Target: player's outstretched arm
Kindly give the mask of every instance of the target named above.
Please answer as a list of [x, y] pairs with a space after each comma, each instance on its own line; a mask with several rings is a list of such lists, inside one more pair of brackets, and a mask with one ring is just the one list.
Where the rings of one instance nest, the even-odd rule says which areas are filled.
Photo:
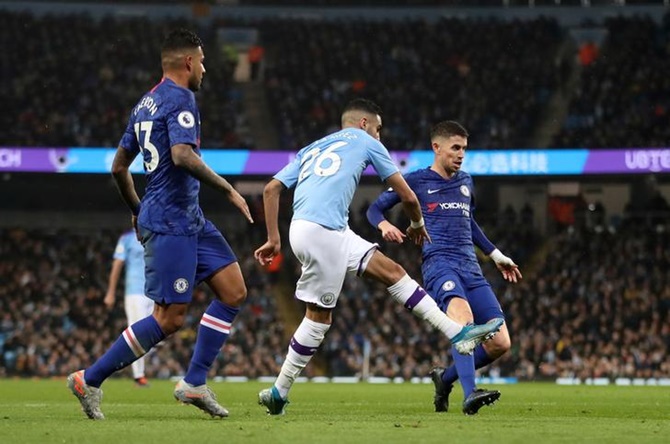
[[496, 248], [489, 256], [495, 262], [496, 266], [502, 274], [505, 280], [510, 282], [515, 283], [522, 279], [522, 275], [517, 264], [515, 264], [513, 260], [505, 255]]
[[134, 216], [139, 213], [140, 205], [140, 199], [136, 191], [132, 177], [129, 170], [131, 164], [137, 155], [137, 153], [133, 153], [127, 150], [122, 147], [118, 147], [112, 165], [112, 173], [117, 189]]
[[259, 248], [254, 252], [254, 256], [261, 265], [268, 265], [280, 251], [281, 247], [281, 242], [278, 224], [279, 202], [281, 194], [285, 186], [277, 179], [273, 178], [264, 188], [263, 197], [266, 224], [268, 240]]
[[226, 194], [228, 198], [242, 213], [249, 222], [254, 223], [247, 202], [233, 187], [229, 182], [217, 174], [206, 164], [202, 160], [193, 150], [191, 146], [187, 144], [178, 144], [171, 147], [171, 155], [173, 163], [177, 166], [185, 169], [195, 178], [217, 190]]
[[369, 207], [366, 213], [366, 216], [370, 224], [381, 231], [383, 239], [389, 242], [403, 243], [404, 239], [406, 235], [389, 221], [385, 219], [384, 213], [400, 202], [398, 195], [392, 190], [388, 190], [380, 195]]
[[410, 219], [411, 224], [407, 231], [407, 235], [416, 245], [423, 245], [424, 241], [432, 242], [425, 228], [425, 225], [418, 199], [401, 174], [399, 172], [390, 176], [386, 179], [386, 183], [391, 187], [398, 196], [403, 206], [404, 211]]
[[473, 243], [492, 259], [503, 276], [505, 280], [515, 283], [522, 279], [522, 275], [518, 267], [511, 258], [507, 257], [501, 252], [495, 246], [487, 237], [473, 216], [471, 219], [471, 227]]

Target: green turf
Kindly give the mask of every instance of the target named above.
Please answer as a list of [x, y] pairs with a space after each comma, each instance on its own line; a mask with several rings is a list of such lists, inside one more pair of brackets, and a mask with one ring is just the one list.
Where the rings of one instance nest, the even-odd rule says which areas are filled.
[[256, 394], [264, 385], [257, 383], [213, 383], [212, 387], [232, 415], [226, 420], [211, 419], [193, 407], [177, 404], [172, 397], [173, 384], [165, 381], [152, 381], [152, 387], [145, 389], [136, 388], [127, 380], [110, 380], [103, 387], [105, 391], [102, 409], [108, 419], [98, 422], [85, 419], [76, 399], [66, 390], [64, 380], [0, 380], [0, 443], [241, 443], [407, 443], [475, 443], [623, 442], [637, 444], [656, 442], [670, 442], [670, 387], [613, 387], [562, 386], [534, 383], [498, 387], [503, 393], [500, 401], [493, 407], [483, 407], [478, 416], [466, 417], [460, 411], [461, 394], [459, 386], [454, 392], [451, 412], [439, 414], [432, 412], [432, 384], [297, 384], [291, 394], [291, 402], [284, 417], [268, 417], [256, 402]]

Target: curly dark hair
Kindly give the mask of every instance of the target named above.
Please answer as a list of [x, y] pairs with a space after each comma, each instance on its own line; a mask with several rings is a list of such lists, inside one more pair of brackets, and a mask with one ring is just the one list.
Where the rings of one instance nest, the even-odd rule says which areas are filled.
[[176, 50], [189, 49], [193, 49], [202, 46], [202, 42], [198, 35], [191, 31], [183, 28], [180, 28], [172, 31], [167, 35], [162, 45], [161, 52], [163, 54], [167, 52], [171, 52]]

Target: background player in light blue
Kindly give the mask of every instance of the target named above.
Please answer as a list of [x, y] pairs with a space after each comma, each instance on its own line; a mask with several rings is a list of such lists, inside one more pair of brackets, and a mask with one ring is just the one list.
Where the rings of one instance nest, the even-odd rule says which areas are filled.
[[[483, 275], [474, 250], [475, 244], [494, 261], [506, 280], [515, 282], [522, 277], [517, 265], [502, 253], [490, 242], [474, 219], [474, 186], [471, 176], [460, 169], [466, 152], [468, 133], [459, 123], [451, 121], [438, 123], [431, 131], [431, 142], [435, 157], [432, 166], [406, 175], [406, 180], [419, 199], [428, 232], [433, 242], [423, 244], [423, 259], [422, 270], [424, 284], [441, 309], [454, 319], [463, 323], [475, 322], [480, 323], [504, 317], [502, 310], [489, 284]], [[435, 411], [447, 411], [448, 399], [453, 384], [459, 377], [464, 391], [463, 413], [474, 414], [483, 406], [494, 402], [501, 396], [497, 390], [477, 389], [475, 385], [475, 369], [489, 364], [506, 352], [510, 347], [510, 340], [507, 328], [504, 324], [499, 333], [491, 340], [477, 347], [474, 352], [474, 356], [452, 353], [456, 365], [446, 369], [439, 367], [430, 372], [436, 388], [435, 399]], [[367, 216], [370, 223], [381, 231], [384, 240], [402, 243], [405, 235], [383, 217], [385, 212], [401, 201], [392, 189], [381, 195], [368, 209]], [[411, 226], [407, 235], [413, 235]]]
[[[68, 387], [78, 399], [86, 415], [92, 419], [104, 419], [100, 406], [102, 391], [99, 387], [111, 374], [129, 365], [183, 325], [194, 287], [204, 280], [217, 297], [206, 310], [200, 322], [194, 353], [185, 377], [175, 386], [174, 397], [181, 402], [194, 405], [212, 416], [227, 417], [229, 412], [219, 404], [214, 393], [205, 383], [208, 371], [230, 333], [232, 323], [246, 297], [246, 287], [236, 258], [226, 240], [214, 225], [204, 218], [198, 199], [201, 181], [226, 195], [229, 201], [241, 211], [248, 221], [253, 222], [246, 201], [230, 184], [207, 166], [200, 157], [200, 117], [194, 94], [200, 88], [205, 70], [202, 43], [197, 35], [184, 29], [171, 32], [164, 41], [161, 52], [161, 61], [164, 76], [160, 83], [143, 96], [131, 112], [128, 124], [113, 161], [112, 173], [120, 193], [129, 208], [145, 249], [146, 276], [146, 295], [156, 303], [153, 314], [129, 326], [105, 354], [87, 369], [74, 372], [68, 376]], [[133, 160], [142, 153], [147, 180], [145, 193], [140, 203], [129, 168]]]
[[[129, 326], [153, 313], [154, 301], [144, 295], [145, 289], [145, 271], [144, 248], [138, 240], [134, 229], [120, 235], [115, 249], [104, 302], [108, 309], [113, 309], [116, 298], [116, 289], [123, 269], [125, 268], [124, 287], [124, 308]], [[133, 378], [138, 386], [147, 386], [148, 382], [145, 373], [145, 358], [141, 357], [131, 364]]]
[[378, 246], [361, 238], [348, 227], [349, 206], [363, 170], [371, 164], [381, 178], [397, 192], [414, 229], [410, 238], [419, 244], [429, 239], [425, 231], [423, 217], [416, 197], [398, 171], [388, 152], [379, 140], [382, 125], [379, 107], [368, 100], [358, 99], [347, 104], [342, 115], [342, 129], [315, 142], [299, 151], [295, 159], [277, 174], [264, 188], [264, 202], [268, 238], [267, 242], [255, 251], [255, 256], [263, 266], [279, 253], [281, 246], [278, 224], [279, 196], [285, 188], [295, 187], [293, 214], [289, 235], [291, 248], [302, 265], [302, 274], [296, 285], [295, 297], [307, 303], [305, 317], [291, 339], [287, 355], [273, 387], [259, 392], [259, 404], [264, 405], [271, 415], [283, 414], [292, 384], [319, 347], [332, 322], [332, 313], [340, 293], [347, 272], [374, 279], [386, 285], [390, 295], [414, 314], [444, 333], [460, 353], [470, 353], [477, 344], [493, 336], [502, 323], [501, 319], [482, 326], [464, 326], [450, 319], [414, 280], [410, 278], [402, 267], [377, 250]]

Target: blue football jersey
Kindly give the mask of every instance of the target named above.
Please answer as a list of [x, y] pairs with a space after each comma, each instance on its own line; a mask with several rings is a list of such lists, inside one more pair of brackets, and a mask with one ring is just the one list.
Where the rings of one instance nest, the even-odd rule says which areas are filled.
[[[431, 237], [432, 243], [425, 242], [422, 248], [424, 277], [426, 280], [428, 269], [432, 260], [444, 260], [454, 267], [482, 273], [474, 249], [472, 225], [476, 224], [471, 216], [474, 210], [473, 183], [471, 176], [463, 171], [458, 171], [451, 179], [447, 180], [429, 168], [406, 174], [405, 179], [417, 196], [420, 203], [427, 230]], [[382, 213], [400, 201], [395, 191], [387, 190], [371, 205]], [[379, 221], [371, 220], [374, 226]], [[483, 240], [490, 245], [488, 238]], [[490, 250], [494, 248], [491, 243]]]
[[113, 258], [124, 261], [125, 273], [125, 295], [143, 295], [145, 290], [145, 272], [144, 249], [138, 240], [134, 231], [129, 231], [120, 236], [114, 252]]
[[368, 165], [372, 165], [383, 181], [399, 171], [383, 144], [360, 129], [346, 128], [323, 138], [309, 145], [298, 152], [295, 159], [274, 176], [288, 188], [295, 186], [293, 209], [293, 220], [307, 220], [331, 229], [340, 230], [346, 228], [348, 224], [349, 207], [362, 173]]
[[188, 235], [199, 231], [204, 225], [204, 217], [198, 201], [200, 182], [184, 169], [174, 165], [171, 156], [171, 147], [177, 144], [190, 144], [196, 153], [200, 156], [200, 117], [193, 92], [176, 84], [165, 77], [160, 83], [143, 96], [131, 112], [126, 130], [119, 144], [123, 148], [133, 153], [142, 152], [147, 180], [147, 185], [141, 204], [138, 223], [153, 232], [176, 235]]

